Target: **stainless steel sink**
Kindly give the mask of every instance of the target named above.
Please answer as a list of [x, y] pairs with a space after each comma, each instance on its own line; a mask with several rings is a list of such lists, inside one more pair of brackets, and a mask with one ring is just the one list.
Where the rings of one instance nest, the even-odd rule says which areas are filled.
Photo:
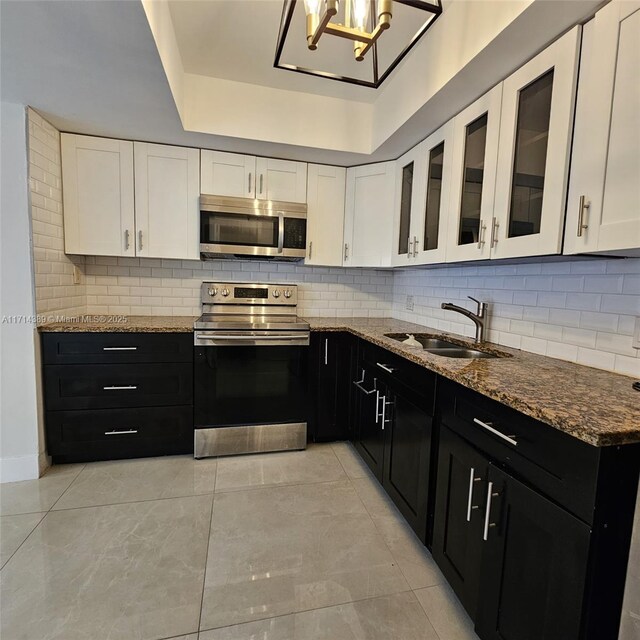
[[[422, 346], [424, 350], [435, 355], [453, 358], [468, 358], [472, 359], [481, 358], [499, 358], [504, 356], [499, 354], [487, 352], [471, 348], [443, 339], [434, 337], [428, 334], [413, 334], [413, 336]], [[385, 336], [401, 342], [407, 339], [407, 334], [391, 333], [393, 334], [385, 334]]]

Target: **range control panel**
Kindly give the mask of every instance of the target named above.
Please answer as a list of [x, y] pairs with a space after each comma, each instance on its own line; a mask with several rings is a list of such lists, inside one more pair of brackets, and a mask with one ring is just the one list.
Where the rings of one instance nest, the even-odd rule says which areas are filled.
[[201, 303], [206, 304], [219, 304], [284, 305], [297, 305], [297, 285], [285, 284], [224, 283], [203, 282], [201, 289]]

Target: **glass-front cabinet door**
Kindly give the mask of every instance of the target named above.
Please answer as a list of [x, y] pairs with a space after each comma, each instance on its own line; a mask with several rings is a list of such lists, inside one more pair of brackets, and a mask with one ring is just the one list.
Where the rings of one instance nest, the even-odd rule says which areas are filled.
[[419, 207], [424, 195], [426, 176], [425, 146], [421, 143], [399, 158], [396, 163], [395, 213], [393, 259], [393, 266], [409, 264], [415, 261], [416, 253], [416, 220], [419, 216]]
[[416, 264], [426, 264], [444, 262], [446, 253], [446, 236], [450, 214], [449, 195], [451, 180], [452, 155], [454, 142], [453, 121], [449, 121], [433, 133], [422, 143], [425, 165], [423, 173], [424, 185], [416, 209], [417, 213], [413, 227], [416, 231], [412, 234], [414, 259]]
[[499, 258], [560, 253], [561, 248], [568, 174], [580, 35], [580, 27], [575, 27], [522, 67], [503, 82], [501, 120], [495, 198], [494, 217], [488, 234], [492, 257]]
[[488, 230], [491, 226], [494, 204], [502, 92], [502, 84], [499, 84], [453, 119], [454, 141], [450, 198], [450, 210], [451, 220], [449, 227], [446, 258], [448, 262], [490, 258], [491, 251]]

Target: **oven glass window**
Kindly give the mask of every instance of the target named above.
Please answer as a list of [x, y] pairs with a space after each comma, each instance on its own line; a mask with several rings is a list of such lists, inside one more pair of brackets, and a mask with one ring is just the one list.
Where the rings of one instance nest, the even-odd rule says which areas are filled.
[[201, 212], [201, 242], [207, 244], [216, 244], [242, 246], [273, 247], [278, 247], [278, 225], [279, 221], [277, 217], [244, 215], [212, 212]]

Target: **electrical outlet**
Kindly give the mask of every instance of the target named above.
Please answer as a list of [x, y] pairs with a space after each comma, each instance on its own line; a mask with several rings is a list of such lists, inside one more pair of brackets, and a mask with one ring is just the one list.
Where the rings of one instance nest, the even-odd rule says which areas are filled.
[[633, 339], [632, 346], [637, 349], [640, 349], [640, 316], [638, 316], [635, 320], [635, 327]]
[[414, 310], [414, 297], [411, 295], [407, 295], [406, 298], [406, 309], [412, 311]]
[[73, 283], [77, 285], [81, 284], [81, 271], [78, 266], [74, 266], [73, 273]]

